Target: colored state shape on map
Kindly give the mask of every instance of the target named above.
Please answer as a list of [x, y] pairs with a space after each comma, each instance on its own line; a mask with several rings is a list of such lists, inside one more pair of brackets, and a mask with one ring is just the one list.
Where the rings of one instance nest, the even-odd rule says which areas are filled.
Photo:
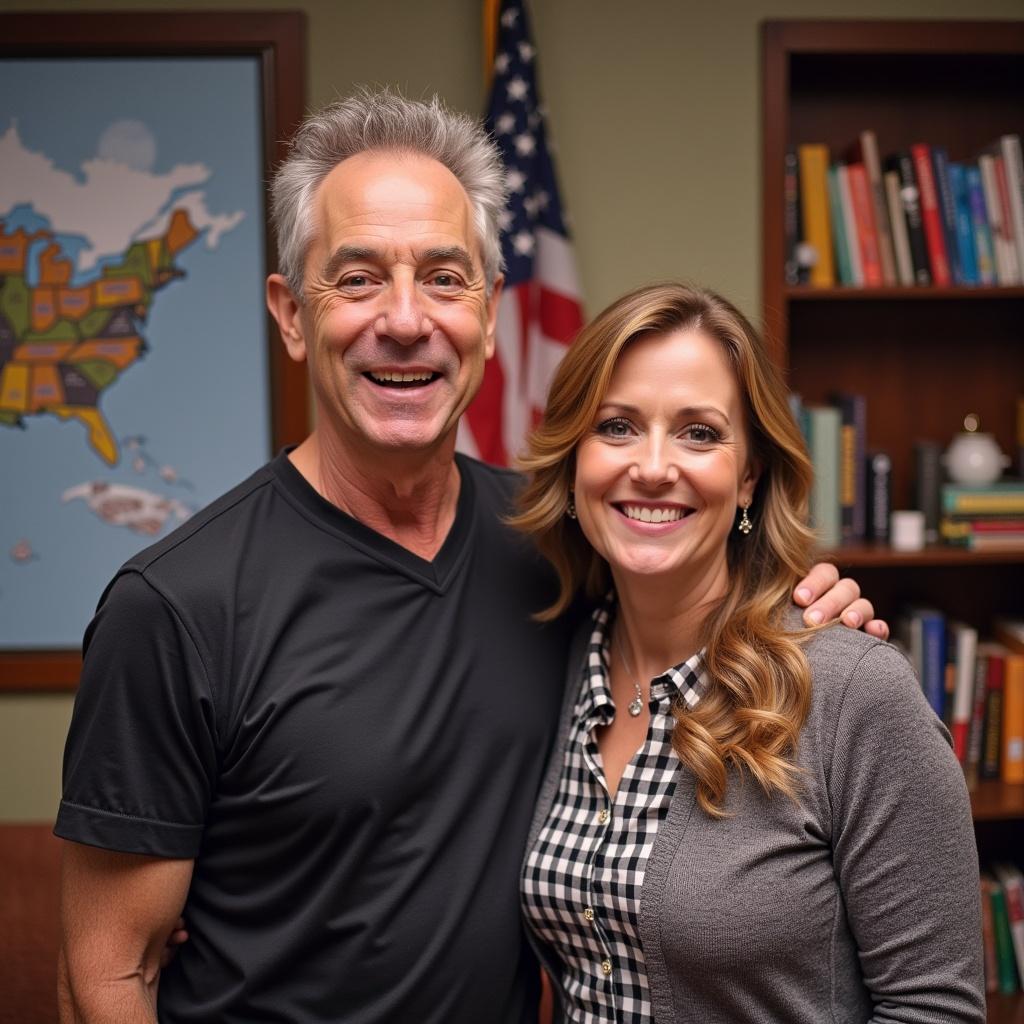
[[[25, 416], [47, 414], [81, 423], [86, 428], [89, 445], [109, 464], [117, 463], [119, 453], [115, 436], [98, 407], [102, 393], [147, 350], [138, 325], [145, 322], [155, 292], [185, 274], [174, 264], [174, 257], [199, 236], [185, 210], [174, 210], [164, 236], [134, 242], [114, 264], [105, 266], [99, 279], [80, 287], [71, 287], [72, 265], [48, 230], [29, 234], [20, 228], [7, 234], [0, 220], [0, 426], [23, 426]], [[51, 242], [39, 251], [37, 284], [29, 286], [28, 261], [32, 245], [46, 241]]]

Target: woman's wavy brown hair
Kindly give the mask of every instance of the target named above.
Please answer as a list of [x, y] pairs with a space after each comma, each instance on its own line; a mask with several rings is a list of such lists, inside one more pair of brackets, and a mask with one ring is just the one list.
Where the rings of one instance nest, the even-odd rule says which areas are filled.
[[749, 772], [765, 790], [795, 795], [796, 770], [792, 757], [810, 702], [810, 672], [800, 644], [804, 634], [787, 631], [782, 618], [791, 606], [791, 590], [809, 568], [814, 539], [805, 522], [813, 470], [788, 404], [785, 386], [752, 325], [730, 302], [710, 291], [670, 282], [640, 288], [615, 301], [583, 330], [562, 360], [551, 387], [544, 419], [529, 439], [521, 464], [528, 477], [511, 524], [532, 537], [557, 571], [561, 588], [556, 602], [537, 616], [546, 621], [564, 612], [580, 590], [595, 600], [612, 584], [607, 564], [565, 512], [575, 473], [575, 449], [592, 427], [621, 351], [640, 336], [682, 330], [698, 330], [720, 343], [735, 374], [745, 409], [749, 457], [761, 469], [751, 509], [755, 528], [746, 536], [733, 529], [727, 543], [729, 590], [704, 620], [702, 636], [710, 688], [693, 710], [675, 709], [674, 750], [695, 775], [698, 802], [709, 816], [721, 817], [729, 767]]

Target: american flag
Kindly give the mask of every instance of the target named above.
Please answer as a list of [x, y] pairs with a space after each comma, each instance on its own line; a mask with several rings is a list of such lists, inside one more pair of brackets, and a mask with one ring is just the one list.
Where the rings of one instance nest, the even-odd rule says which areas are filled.
[[459, 448], [492, 464], [505, 465], [521, 450], [526, 434], [541, 416], [555, 368], [583, 322], [575, 260], [561, 209], [554, 168], [546, 139], [545, 116], [537, 90], [535, 56], [523, 0], [502, 0], [492, 87], [486, 125], [501, 149], [510, 197], [501, 225], [501, 239], [506, 268], [505, 287], [498, 309], [496, 352], [487, 365], [481, 389], [463, 419], [459, 434]]

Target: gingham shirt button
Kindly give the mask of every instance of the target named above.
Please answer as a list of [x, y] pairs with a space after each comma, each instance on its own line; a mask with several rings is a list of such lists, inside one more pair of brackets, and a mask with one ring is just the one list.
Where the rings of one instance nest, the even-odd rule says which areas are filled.
[[595, 916], [593, 908], [588, 907], [584, 909], [583, 915], [585, 919], [589, 922], [593, 921]]
[[609, 817], [609, 813], [607, 809], [603, 808], [599, 813], [598, 817], [599, 823], [603, 824], [607, 823]]
[[601, 962], [601, 970], [606, 977], [612, 973], [612, 963], [610, 959], [606, 959]]

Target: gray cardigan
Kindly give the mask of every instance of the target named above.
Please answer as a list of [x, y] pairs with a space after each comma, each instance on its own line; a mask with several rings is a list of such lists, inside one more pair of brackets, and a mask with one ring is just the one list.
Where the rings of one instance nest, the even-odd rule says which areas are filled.
[[[696, 804], [692, 776], [683, 767], [667, 817], [660, 826], [643, 881], [639, 929], [649, 977], [654, 1017], [659, 1024], [742, 1024], [985, 1021], [978, 864], [968, 794], [945, 728], [931, 711], [907, 662], [894, 647], [838, 625], [815, 635], [806, 648], [813, 679], [812, 703], [796, 756], [803, 773], [799, 798], [766, 797], [757, 782], [731, 773], [725, 806], [731, 817], [711, 821]], [[574, 641], [558, 742], [546, 772], [530, 834], [532, 848], [555, 797], [591, 623], [586, 622]], [[561, 971], [533, 934], [538, 951], [557, 984]]]

